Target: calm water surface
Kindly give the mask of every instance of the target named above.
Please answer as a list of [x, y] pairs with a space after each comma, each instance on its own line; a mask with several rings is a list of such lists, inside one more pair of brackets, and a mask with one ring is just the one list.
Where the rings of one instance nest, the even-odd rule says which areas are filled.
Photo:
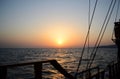
[[[79, 58], [81, 54], [82, 49], [78, 48], [58, 49], [38, 48], [13, 48], [15, 49], [8, 48], [10, 49], [6, 48], [8, 49], [0, 49], [0, 65], [13, 64], [21, 63], [25, 62], [40, 61], [46, 60], [53, 59], [57, 60], [62, 66], [65, 69], [70, 73], [72, 74], [73, 73], [76, 71], [76, 68], [78, 64]], [[105, 68], [108, 63], [116, 59], [117, 48], [100, 48], [98, 52], [97, 53], [95, 60], [93, 63], [93, 66], [95, 66], [99, 65], [100, 67]], [[29, 66], [20, 67], [10, 68], [8, 70], [8, 75], [7, 79], [30, 79], [34, 78], [34, 73], [33, 66], [31, 65]], [[47, 64], [43, 64], [43, 79], [62, 79], [64, 78], [62, 74], [61, 74], [56, 70], [48, 63]], [[88, 61], [87, 59], [89, 56], [91, 54], [86, 52], [87, 51], [86, 49], [83, 57], [83, 60], [80, 68], [81, 72], [84, 68], [85, 69], [87, 61]]]

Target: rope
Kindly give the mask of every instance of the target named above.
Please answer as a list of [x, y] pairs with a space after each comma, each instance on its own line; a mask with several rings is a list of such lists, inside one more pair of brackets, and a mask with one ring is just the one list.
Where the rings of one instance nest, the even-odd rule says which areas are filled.
[[96, 8], [98, 0], [96, 0], [94, 7], [94, 8], [90, 22], [87, 34], [86, 36], [84, 45], [82, 51], [79, 61], [78, 65], [75, 76], [76, 77], [79, 70], [79, 68], [81, 64], [81, 62], [85, 48], [88, 37], [90, 32], [91, 26], [93, 19]]
[[[88, 41], [87, 53], [87, 58], [85, 59], [89, 59], [89, 55], [88, 57], [90, 46], [89, 44], [90, 40], [90, 34], [89, 32], [87, 43]], [[91, 4], [90, 0], [89, 1], [89, 5], [88, 10], [89, 8], [88, 15], [88, 26], [89, 28], [90, 20], [90, 12]]]
[[117, 0], [115, 0], [114, 4], [110, 13], [108, 20], [106, 24], [103, 32], [99, 42], [96, 50], [94, 55], [93, 56], [92, 62], [90, 63], [89, 68], [90, 68], [92, 63], [94, 59], [99, 46], [103, 37], [106, 30], [107, 26], [112, 14], [116, 1]]
[[87, 64], [86, 69], [87, 69], [93, 55], [95, 50], [97, 47], [97, 45], [101, 35], [103, 29], [108, 16], [109, 12], [111, 8], [111, 6], [113, 2], [113, 0], [112, 0], [109, 6], [109, 8], [106, 15], [104, 22], [101, 29], [96, 42], [94, 47], [90, 56], [90, 60]]
[[116, 12], [115, 23], [117, 19], [117, 18], [120, 5], [120, 0], [118, 0], [117, 10]]
[[92, 64], [97, 52], [102, 39], [106, 30], [108, 24], [111, 17], [112, 13], [113, 12], [116, 1], [117, 0], [114, 0], [114, 3], [110, 13], [106, 24], [101, 37], [96, 50], [93, 56], [92, 62], [90, 63], [89, 68], [90, 68]]

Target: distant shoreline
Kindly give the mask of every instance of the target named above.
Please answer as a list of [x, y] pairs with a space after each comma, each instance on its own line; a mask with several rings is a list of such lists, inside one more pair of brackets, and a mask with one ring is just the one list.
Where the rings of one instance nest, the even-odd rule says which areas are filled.
[[117, 46], [115, 45], [102, 45], [104, 46], [99, 46], [99, 48], [117, 48]]

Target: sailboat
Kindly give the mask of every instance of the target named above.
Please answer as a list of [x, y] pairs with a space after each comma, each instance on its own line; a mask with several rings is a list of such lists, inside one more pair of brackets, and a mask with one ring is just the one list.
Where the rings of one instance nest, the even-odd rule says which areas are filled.
[[[97, 52], [102, 39], [104, 35], [104, 33], [106, 29], [111, 16], [113, 11], [114, 7], [116, 4], [117, 3], [116, 0], [111, 0], [111, 3], [105, 18], [104, 22], [102, 26], [96, 42], [94, 49], [93, 49], [91, 54], [90, 57], [89, 61], [87, 63], [86, 70], [79, 72], [79, 67], [80, 69], [82, 59], [84, 52], [86, 44], [89, 39], [89, 37], [91, 26], [95, 12], [95, 11], [97, 4], [98, 0], [96, 0], [92, 15], [90, 20], [88, 30], [85, 41], [83, 48], [82, 53], [79, 60], [78, 66], [76, 68], [76, 72], [73, 74], [68, 73], [56, 60], [53, 60], [41, 61], [35, 62], [23, 63], [8, 65], [1, 65], [0, 68], [0, 79], [6, 79], [7, 77], [7, 72], [8, 68], [16, 67], [21, 66], [34, 65], [34, 67], [35, 79], [42, 79], [42, 67], [43, 63], [50, 63], [55, 68], [62, 74], [67, 78], [70, 79], [95, 79], [93, 78], [98, 79], [105, 79], [105, 75], [106, 73], [104, 72], [108, 72], [109, 74], [109, 79], [119, 79], [120, 77], [120, 61], [119, 63], [120, 59], [119, 60], [120, 56], [120, 28], [120, 21], [118, 22], [115, 21], [115, 33], [114, 31], [115, 37], [114, 42], [115, 42], [118, 48], [118, 60], [117, 62], [113, 62], [109, 64], [107, 68], [108, 68], [107, 71], [104, 69], [100, 69], [99, 66], [95, 67], [91, 67], [91, 66], [93, 62]], [[119, 0], [118, 5], [120, 4], [120, 0]], [[118, 13], [118, 10], [117, 11]]]

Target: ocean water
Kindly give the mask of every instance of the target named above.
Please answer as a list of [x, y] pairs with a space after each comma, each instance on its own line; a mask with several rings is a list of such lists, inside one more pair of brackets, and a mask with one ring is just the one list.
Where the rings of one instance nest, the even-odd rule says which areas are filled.
[[[66, 48], [62, 49], [54, 48], [1, 48], [0, 51], [0, 65], [15, 64], [20, 63], [40, 61], [54, 59], [58, 61], [63, 68], [67, 70], [71, 74], [76, 72], [76, 69], [78, 65], [79, 58], [81, 54], [82, 49], [80, 48]], [[96, 55], [94, 62], [93, 62], [92, 66], [100, 66], [101, 68], [105, 68], [109, 62], [116, 60], [117, 54], [117, 48], [99, 48], [99, 49]], [[7, 79], [33, 79], [34, 77], [34, 70], [33, 65], [29, 65], [29, 66], [18, 67], [10, 68], [8, 70]], [[63, 75], [58, 72], [53, 66], [48, 63], [44, 63], [46, 64], [43, 64], [43, 68], [42, 71], [43, 71], [42, 75], [43, 79], [64, 79]], [[85, 69], [88, 58], [90, 54], [91, 53], [86, 51], [88, 50], [85, 50], [85, 53], [84, 53], [82, 62], [79, 70], [81, 71]], [[92, 49], [91, 47], [90, 52]]]

